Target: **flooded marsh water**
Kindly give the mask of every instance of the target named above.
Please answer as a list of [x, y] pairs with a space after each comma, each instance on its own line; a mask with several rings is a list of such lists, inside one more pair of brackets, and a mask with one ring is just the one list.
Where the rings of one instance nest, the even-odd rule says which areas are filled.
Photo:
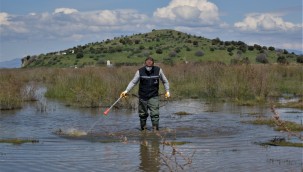
[[[23, 109], [11, 111], [0, 111], [0, 139], [6, 139], [15, 138], [39, 140], [39, 142], [19, 144], [0, 143], [0, 171], [98, 171], [168, 171], [170, 167], [163, 162], [164, 158], [172, 155], [172, 147], [163, 145], [163, 139], [175, 143], [175, 147], [183, 156], [192, 158], [191, 164], [184, 166], [184, 171], [294, 171], [302, 171], [302, 148], [271, 146], [262, 146], [255, 143], [264, 142], [276, 137], [287, 137], [286, 133], [275, 131], [270, 127], [263, 125], [253, 125], [242, 122], [254, 119], [258, 116], [268, 117], [272, 115], [269, 107], [239, 106], [227, 103], [207, 103], [203, 101], [192, 100], [172, 101], [160, 108], [160, 137], [151, 131], [151, 122], [148, 120], [148, 130], [145, 134], [139, 130], [139, 119], [136, 111], [122, 109], [118, 110], [113, 110], [106, 116], [102, 115], [105, 109], [91, 109], [67, 107], [57, 101], [43, 100], [44, 102], [36, 102], [27, 104]], [[282, 119], [302, 123], [302, 110], [287, 108], [276, 109], [280, 114]], [[177, 160], [169, 162], [174, 166], [176, 162], [185, 163], [178, 155]], [[189, 114], [183, 115], [175, 114], [182, 111]], [[174, 170], [183, 171], [179, 167]]]

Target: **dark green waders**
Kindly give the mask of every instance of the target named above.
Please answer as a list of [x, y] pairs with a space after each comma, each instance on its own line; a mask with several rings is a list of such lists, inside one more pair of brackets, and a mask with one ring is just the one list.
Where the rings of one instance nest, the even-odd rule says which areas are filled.
[[159, 130], [159, 98], [158, 96], [150, 98], [146, 101], [142, 100], [139, 101], [139, 110], [138, 108], [139, 113], [141, 130], [145, 130], [147, 128], [146, 125], [146, 121], [149, 115], [150, 115], [153, 128], [153, 130]]

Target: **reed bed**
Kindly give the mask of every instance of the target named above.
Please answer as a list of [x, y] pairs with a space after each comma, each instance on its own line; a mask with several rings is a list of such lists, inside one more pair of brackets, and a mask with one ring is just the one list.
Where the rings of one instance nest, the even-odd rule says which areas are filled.
[[[162, 68], [170, 83], [172, 99], [195, 98], [220, 99], [239, 102], [249, 102], [247, 101], [262, 103], [266, 102], [267, 98], [272, 96], [279, 97], [284, 95], [299, 96], [303, 96], [303, 70], [302, 65], [266, 65], [260, 64], [238, 65], [226, 65], [219, 63], [190, 63], [188, 64], [177, 64], [173, 66], [158, 64]], [[38, 83], [47, 87], [46, 97], [62, 100], [68, 105], [84, 107], [91, 107], [108, 106], [118, 98], [120, 93], [124, 90], [136, 71], [140, 66], [123, 66], [119, 67], [90, 67], [74, 69], [75, 68], [44, 68], [22, 69], [0, 69], [0, 109], [12, 109], [19, 108], [26, 99], [22, 91], [30, 83]], [[138, 87], [135, 87], [131, 92], [136, 94]], [[164, 92], [163, 86], [160, 86], [160, 92]]]
[[0, 79], [0, 109], [4, 110], [8, 110], [18, 108], [22, 107], [21, 106], [22, 99], [20, 89], [21, 91], [22, 84], [18, 78], [15, 74], [15, 71], [11, 70], [1, 70]]

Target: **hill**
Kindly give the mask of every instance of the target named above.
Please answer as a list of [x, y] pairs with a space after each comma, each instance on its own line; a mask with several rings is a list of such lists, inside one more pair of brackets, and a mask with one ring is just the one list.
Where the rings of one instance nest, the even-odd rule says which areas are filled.
[[151, 32], [142, 34], [135, 34], [131, 36], [125, 36], [117, 37], [111, 40], [109, 39], [98, 42], [81, 45], [61, 51], [25, 57], [22, 60], [22, 67], [77, 67], [101, 65], [105, 65], [108, 59], [115, 65], [132, 65], [141, 64], [147, 55], [155, 58], [157, 62], [171, 64], [190, 61], [191, 62], [205, 62], [214, 61], [227, 64], [234, 63], [277, 63], [294, 63], [298, 62], [302, 63], [302, 55], [297, 55], [286, 50], [277, 49], [273, 47], [268, 47], [255, 44], [253, 45], [248, 45], [241, 41], [222, 41], [218, 38], [214, 39], [208, 39], [201, 36], [192, 35], [174, 30], [152, 30]]
[[0, 62], [0, 68], [20, 68], [21, 66], [21, 59], [17, 59], [16, 57], [16, 59], [5, 61]]

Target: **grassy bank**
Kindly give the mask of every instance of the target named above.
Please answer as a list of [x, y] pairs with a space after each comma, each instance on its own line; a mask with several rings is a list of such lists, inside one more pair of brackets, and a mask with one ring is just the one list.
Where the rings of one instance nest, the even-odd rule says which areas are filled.
[[[230, 101], [235, 101], [241, 104], [262, 103], [266, 102], [268, 97], [277, 97], [285, 95], [294, 95], [298, 96], [303, 95], [303, 89], [302, 85], [303, 77], [302, 65], [265, 65], [261, 64], [239, 65], [225, 65], [218, 63], [190, 63], [188, 64], [178, 64], [171, 66], [159, 64], [163, 69], [170, 83], [172, 99], [195, 98], [222, 99]], [[24, 69], [0, 69], [0, 84], [1, 88], [0, 97], [0, 109], [12, 109], [21, 107], [23, 101], [27, 100], [26, 95], [22, 94], [24, 87], [30, 82], [41, 83], [47, 87], [46, 97], [59, 99], [70, 105], [85, 107], [107, 106], [114, 101], [125, 88], [134, 75], [135, 71], [142, 66], [122, 66], [120, 67], [92, 67], [75, 69], [73, 68], [46, 68]], [[160, 92], [164, 92], [163, 86], [160, 86]], [[137, 87], [131, 92], [136, 93]]]
[[281, 126], [277, 125], [277, 121], [271, 118], [259, 118], [252, 121], [246, 122], [256, 125], [266, 125], [272, 127], [277, 131], [286, 131], [285, 128], [286, 128], [293, 132], [302, 132], [303, 130], [303, 126], [294, 122], [288, 121], [283, 121], [283, 124], [285, 125]]

